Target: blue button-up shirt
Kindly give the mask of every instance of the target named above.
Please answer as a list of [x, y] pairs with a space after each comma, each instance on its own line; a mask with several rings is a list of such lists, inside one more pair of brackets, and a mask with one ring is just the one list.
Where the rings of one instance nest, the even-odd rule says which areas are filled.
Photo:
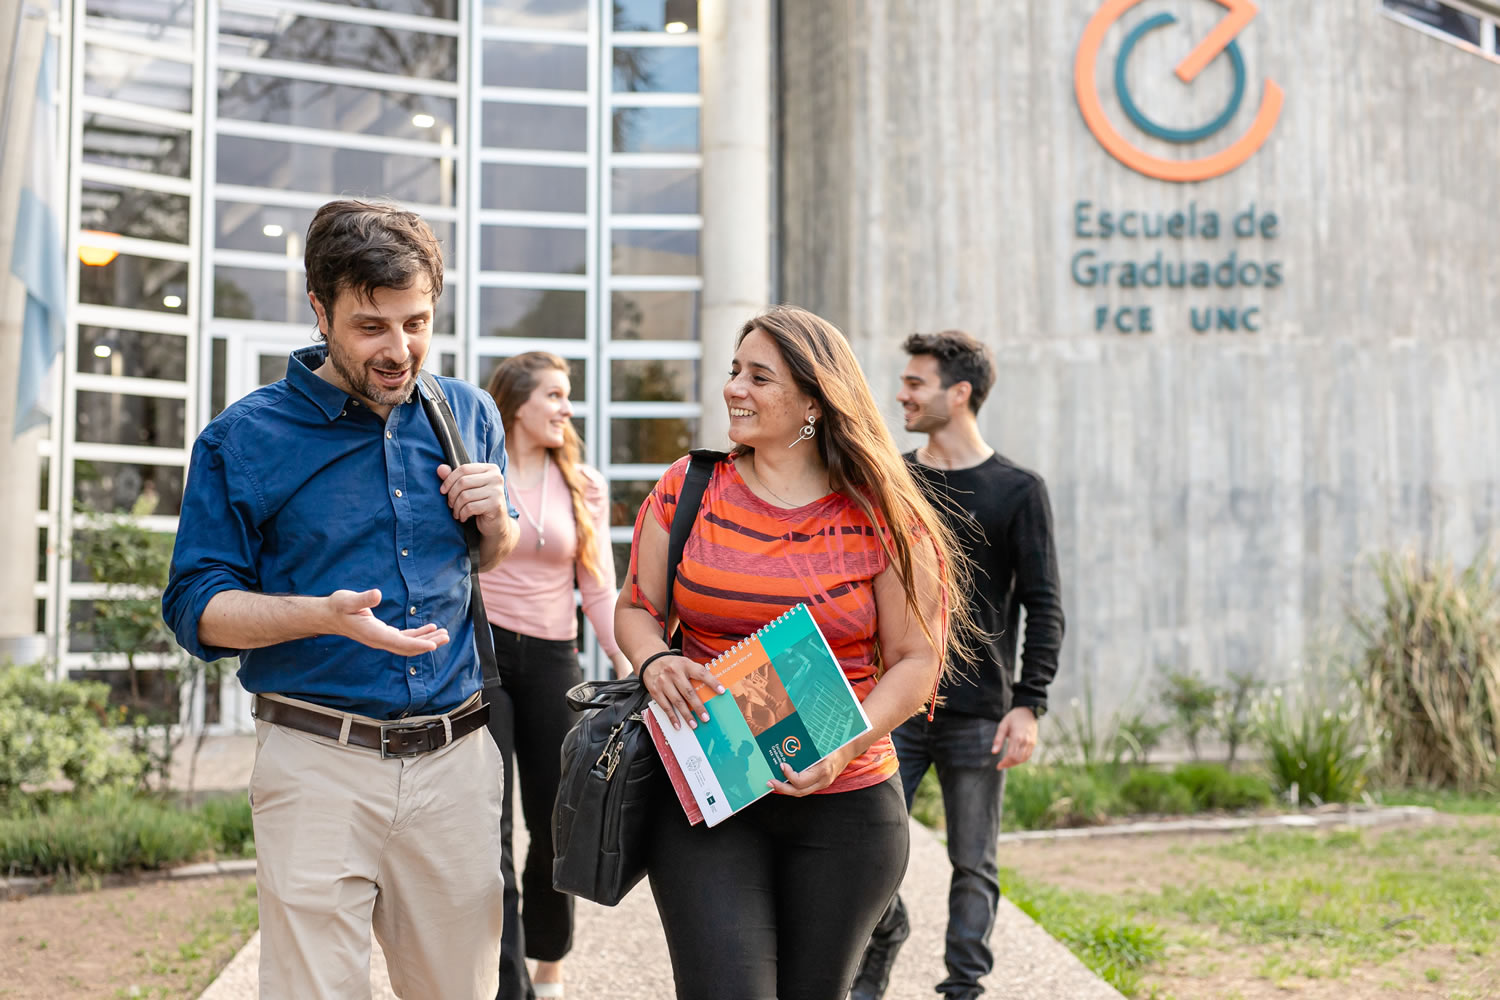
[[[470, 562], [461, 523], [452, 516], [436, 470], [445, 461], [438, 438], [418, 397], [393, 408], [385, 420], [314, 372], [326, 360], [327, 348], [319, 344], [292, 353], [285, 379], [247, 395], [215, 418], [195, 442], [162, 612], [184, 650], [205, 660], [240, 655], [239, 680], [248, 691], [275, 693], [377, 718], [447, 712], [479, 690], [481, 679], [470, 615]], [[401, 630], [433, 622], [447, 629], [451, 641], [432, 652], [408, 658], [368, 647], [342, 636], [324, 635], [246, 651], [204, 645], [198, 634], [200, 617], [213, 595], [228, 590], [311, 596], [375, 588], [382, 594], [374, 616]], [[491, 396], [462, 380], [440, 379], [472, 461], [506, 466], [502, 422]]]

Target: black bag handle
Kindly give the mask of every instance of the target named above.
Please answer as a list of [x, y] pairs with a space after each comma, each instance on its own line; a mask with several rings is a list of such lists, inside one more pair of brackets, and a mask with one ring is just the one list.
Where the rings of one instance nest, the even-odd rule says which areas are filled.
[[[478, 577], [480, 570], [480, 533], [472, 516], [462, 524], [470, 560], [470, 607], [476, 650], [480, 660], [484, 689], [499, 688], [501, 683], [492, 636], [483, 604]], [[447, 463], [454, 469], [470, 461], [447, 398], [436, 378], [426, 370], [420, 370], [418, 378], [426, 392], [419, 392], [423, 407], [434, 429]]]
[[696, 449], [690, 452], [690, 462], [674, 513], [669, 539], [665, 597], [663, 609], [663, 637], [669, 648], [680, 648], [669, 632], [673, 591], [678, 568], [687, 540], [692, 531], [700, 505], [715, 466], [726, 457], [727, 453], [706, 449]]

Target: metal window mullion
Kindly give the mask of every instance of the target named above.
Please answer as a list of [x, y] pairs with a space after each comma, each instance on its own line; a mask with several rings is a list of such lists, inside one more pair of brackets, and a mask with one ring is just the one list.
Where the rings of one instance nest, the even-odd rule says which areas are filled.
[[[586, 259], [589, 263], [585, 318], [585, 347], [588, 352], [586, 416], [586, 460], [596, 468], [602, 468], [608, 447], [608, 423], [601, 418], [603, 401], [608, 398], [608, 365], [602, 362], [602, 345], [608, 337], [610, 303], [604, 288], [606, 238], [603, 229], [607, 215], [607, 168], [604, 163], [609, 151], [608, 116], [604, 112], [604, 97], [610, 81], [610, 57], [604, 21], [606, 4], [602, 0], [589, 4], [586, 69], [587, 86], [586, 139], [587, 164], [586, 187]], [[590, 621], [585, 617], [583, 623], [584, 666], [588, 677], [599, 677], [609, 673]], [[600, 558], [614, 560], [611, 551], [600, 551]]]
[[189, 458], [188, 447], [176, 448], [159, 448], [146, 446], [83, 442], [73, 442], [73, 457], [77, 459], [126, 464], [177, 466], [187, 466]]
[[671, 466], [666, 463], [619, 463], [607, 465], [607, 473], [611, 480], [642, 481], [655, 481]]
[[698, 153], [620, 153], [613, 156], [613, 166], [617, 168], [692, 169], [702, 169], [702, 155]]
[[188, 383], [132, 376], [120, 376], [79, 372], [72, 375], [75, 391], [88, 391], [145, 396], [155, 398], [190, 399], [191, 387]]
[[[487, 357], [510, 356], [531, 351], [546, 351], [567, 359], [587, 360], [592, 361], [595, 356], [591, 345], [585, 340], [566, 340], [551, 338], [496, 337], [485, 336], [476, 338], [476, 348], [478, 355]], [[589, 408], [585, 406], [581, 408], [587, 417]]]
[[609, 41], [612, 46], [629, 47], [648, 47], [679, 48], [698, 47], [699, 37], [696, 31], [677, 33], [638, 31], [611, 31]]
[[251, 251], [215, 249], [212, 254], [213, 265], [231, 266], [260, 270], [287, 272], [303, 272], [305, 263], [302, 258]]
[[488, 101], [517, 104], [583, 107], [590, 103], [590, 92], [544, 88], [528, 88], [489, 86], [479, 87], [479, 98]]
[[191, 51], [184, 53], [180, 46], [136, 36], [113, 33], [102, 27], [85, 24], [83, 28], [84, 44], [142, 55], [161, 60], [189, 64], [194, 61]]
[[590, 217], [588, 213], [568, 213], [489, 209], [472, 213], [478, 216], [481, 223], [487, 225], [503, 225], [558, 229], [586, 229], [590, 224]]
[[504, 164], [573, 167], [590, 167], [590, 158], [588, 153], [508, 149], [484, 149], [479, 151], [478, 160], [481, 164]]
[[589, 275], [577, 275], [550, 273], [489, 271], [478, 273], [476, 280], [479, 287], [490, 288], [514, 288], [573, 291], [585, 291], [589, 289], [591, 279]]
[[623, 214], [610, 217], [610, 224], [617, 229], [644, 229], [664, 231], [701, 231], [703, 224], [702, 216], [697, 214]]
[[605, 359], [613, 335], [609, 219], [612, 212], [613, 119], [609, 106], [613, 82], [613, 6], [605, 3], [592, 4], [591, 19], [593, 51], [589, 69], [595, 75], [589, 137], [595, 154], [592, 167], [596, 174], [591, 180], [589, 193], [594, 200], [590, 213], [593, 219], [595, 279], [593, 289], [594, 308], [591, 317], [598, 333], [595, 369], [591, 395], [595, 408], [589, 436], [593, 442], [596, 467], [603, 469], [612, 450], [611, 429], [607, 420], [603, 419], [602, 401], [610, 399], [612, 392], [610, 367]]
[[685, 92], [642, 92], [628, 91], [611, 95], [610, 104], [611, 108], [700, 108], [702, 104], [701, 94]]
[[193, 336], [195, 329], [186, 315], [162, 313], [91, 304], [76, 304], [73, 311], [77, 325], [88, 326], [110, 327], [187, 337]]
[[193, 264], [193, 247], [189, 244], [172, 244], [132, 237], [122, 236], [90, 230], [88, 246], [110, 249], [132, 256]]
[[348, 4], [327, 3], [316, 0], [256, 0], [252, 2], [224, 0], [223, 6], [231, 10], [246, 11], [256, 15], [284, 12], [325, 20], [457, 37], [462, 33], [460, 21], [413, 14], [382, 11]]
[[461, 92], [458, 82], [439, 81], [385, 74], [367, 70], [333, 67], [283, 60], [216, 54], [217, 69], [262, 76], [267, 76], [393, 92], [437, 97], [456, 100]]
[[499, 41], [576, 46], [590, 46], [595, 33], [593, 22], [594, 15], [590, 12], [590, 27], [583, 31], [563, 29], [551, 29], [512, 27], [481, 24], [473, 34], [477, 35], [481, 41]]
[[611, 277], [609, 286], [611, 290], [628, 291], [689, 291], [696, 292], [702, 290], [702, 277], [697, 275], [628, 275]]
[[702, 404], [698, 402], [669, 401], [612, 401], [607, 406], [607, 418], [619, 418], [646, 419], [661, 418], [696, 419], [702, 416]]
[[189, 131], [196, 125], [192, 113], [169, 110], [84, 94], [79, 90], [78, 105], [83, 113], [91, 113], [143, 123], [158, 125], [183, 131]]
[[77, 169], [81, 180], [190, 197], [196, 191], [191, 178], [181, 178], [86, 162], [80, 162]]
[[462, 27], [458, 49], [458, 93], [455, 119], [459, 124], [458, 145], [462, 155], [456, 164], [462, 172], [455, 204], [463, 223], [455, 226], [462, 286], [454, 320], [458, 327], [456, 374], [473, 382], [478, 372], [476, 349], [473, 345], [479, 333], [478, 282], [479, 223], [476, 217], [481, 203], [480, 185], [482, 181], [477, 153], [480, 140], [482, 102], [476, 96], [482, 77], [482, 47], [476, 25], [479, 3], [467, 2], [460, 5], [460, 23]]
[[[329, 195], [240, 185], [216, 184], [211, 189], [214, 199], [281, 207], [317, 209], [330, 200]], [[411, 201], [397, 201], [405, 208], [415, 212], [430, 220], [453, 222], [458, 221], [458, 212], [455, 207], [430, 205]]]
[[218, 317], [209, 317], [206, 338], [221, 336], [232, 342], [247, 339], [282, 339], [305, 338], [309, 336], [309, 324], [266, 320], [241, 320]]
[[364, 151], [451, 160], [460, 154], [456, 146], [357, 133], [343, 133], [300, 126], [226, 119], [219, 119], [216, 123], [217, 134], [222, 135]]
[[622, 340], [610, 342], [607, 351], [607, 359], [615, 360], [702, 360], [702, 344], [696, 340], [654, 341], [646, 340]]
[[[71, 534], [73, 529], [74, 453], [74, 434], [76, 427], [76, 401], [69, 374], [77, 369], [78, 310], [68, 309], [64, 319], [64, 339], [61, 368], [53, 385], [59, 387], [51, 428], [56, 454], [49, 468], [49, 481], [58, 488], [51, 505], [58, 519], [48, 567], [55, 586], [53, 606], [49, 609], [52, 633], [47, 643], [56, 679], [66, 678], [61, 656], [67, 650], [68, 602], [65, 596], [71, 580]], [[86, 22], [86, 0], [72, 2], [66, 77], [59, 70], [59, 84], [67, 79], [66, 147], [59, 162], [67, 164], [65, 237], [67, 269], [66, 284], [68, 304], [79, 302], [81, 265], [76, 258], [81, 215], [81, 180], [77, 168], [82, 156], [83, 82], [84, 32], [77, 29]]]

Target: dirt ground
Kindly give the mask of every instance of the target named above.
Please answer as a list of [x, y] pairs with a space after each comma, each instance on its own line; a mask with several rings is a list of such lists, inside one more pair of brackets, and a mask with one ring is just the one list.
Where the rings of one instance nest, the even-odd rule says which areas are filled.
[[[1211, 926], [1197, 926], [1157, 914], [1145, 917], [1167, 931], [1168, 953], [1145, 975], [1139, 997], [1181, 1000], [1283, 1000], [1288, 996], [1318, 1000], [1405, 1000], [1409, 998], [1443, 998], [1447, 1000], [1500, 1000], [1500, 941], [1481, 955], [1462, 945], [1420, 946], [1414, 932], [1396, 922], [1390, 928], [1392, 944], [1407, 943], [1392, 958], [1356, 963], [1331, 962], [1317, 938], [1260, 944], [1242, 941]], [[1206, 854], [1204, 847], [1230, 843], [1233, 838], [1225, 835], [1157, 836], [1001, 844], [999, 866], [1016, 870], [1029, 880], [1068, 890], [1127, 897], [1160, 893], [1165, 887], [1226, 886], [1262, 875], [1243, 862]], [[1431, 823], [1492, 830], [1494, 850], [1480, 861], [1491, 871], [1500, 870], [1500, 820], [1495, 817], [1437, 817]], [[1366, 831], [1371, 841], [1411, 826]], [[1437, 855], [1409, 861], [1418, 866], [1453, 860]], [[1302, 972], [1310, 966], [1324, 966], [1324, 973], [1310, 976]]]
[[122, 887], [72, 893], [52, 893], [0, 902], [0, 997], [63, 1000], [113, 998], [195, 998], [244, 943], [254, 928], [254, 880], [247, 877], [144, 882]]

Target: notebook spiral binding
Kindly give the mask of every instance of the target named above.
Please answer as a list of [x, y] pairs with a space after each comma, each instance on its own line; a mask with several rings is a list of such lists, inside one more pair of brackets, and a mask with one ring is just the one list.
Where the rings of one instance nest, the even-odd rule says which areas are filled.
[[797, 613], [799, 609], [807, 608], [805, 602], [800, 602], [776, 618], [770, 621], [723, 652], [707, 663], [706, 667], [717, 676], [717, 672], [714, 669], [717, 664], [730, 657], [751, 642], [773, 629], [784, 621]]

